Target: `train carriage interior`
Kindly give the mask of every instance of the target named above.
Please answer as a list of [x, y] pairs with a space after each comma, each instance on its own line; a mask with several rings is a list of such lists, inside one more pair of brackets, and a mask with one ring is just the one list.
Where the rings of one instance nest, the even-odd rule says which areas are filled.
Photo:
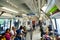
[[60, 0], [0, 0], [0, 40], [60, 40]]

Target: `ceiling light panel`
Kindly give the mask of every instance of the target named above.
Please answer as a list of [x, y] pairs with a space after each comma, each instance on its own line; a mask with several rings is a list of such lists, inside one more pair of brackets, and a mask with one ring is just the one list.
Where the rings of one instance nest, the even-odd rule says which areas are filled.
[[4, 7], [1, 8], [4, 9], [8, 11], [14, 12], [15, 13], [19, 13], [17, 11]]

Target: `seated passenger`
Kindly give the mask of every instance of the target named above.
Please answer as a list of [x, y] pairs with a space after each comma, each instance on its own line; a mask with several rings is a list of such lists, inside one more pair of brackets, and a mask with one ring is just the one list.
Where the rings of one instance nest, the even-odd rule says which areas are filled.
[[6, 40], [11, 40], [11, 38], [10, 29], [6, 29], [6, 33], [5, 34]]
[[6, 40], [5, 35], [5, 33], [3, 33], [1, 39], [2, 40]]

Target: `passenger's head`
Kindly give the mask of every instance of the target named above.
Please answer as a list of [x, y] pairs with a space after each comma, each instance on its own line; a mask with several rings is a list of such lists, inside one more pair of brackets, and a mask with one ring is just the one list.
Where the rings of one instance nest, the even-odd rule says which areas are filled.
[[15, 27], [12, 27], [12, 30], [15, 30]]
[[26, 26], [24, 26], [23, 29], [26, 30]]
[[20, 25], [20, 29], [23, 29], [22, 25], [21, 27]]
[[2, 33], [2, 37], [6, 36], [5, 35], [5, 33]]
[[6, 29], [6, 33], [10, 33], [10, 29]]

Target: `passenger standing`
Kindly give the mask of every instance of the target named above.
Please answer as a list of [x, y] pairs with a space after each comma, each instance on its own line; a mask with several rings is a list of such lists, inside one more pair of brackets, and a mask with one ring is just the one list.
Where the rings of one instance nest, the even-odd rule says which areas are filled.
[[27, 31], [25, 25], [23, 28], [24, 31], [23, 32], [25, 35], [26, 37]]
[[32, 21], [32, 25], [34, 31], [35, 29], [35, 21]]
[[14, 38], [16, 35], [16, 28], [14, 27], [13, 26], [11, 32], [10, 30], [11, 36], [12, 34], [11, 40], [14, 40]]
[[23, 28], [23, 32], [24, 36], [23, 35], [23, 40], [26, 40], [26, 36], [27, 32], [25, 25]]
[[[39, 21], [40, 30], [41, 34], [41, 37], [43, 37], [43, 33], [44, 33], [42, 25], [42, 21], [40, 19]], [[42, 40], [42, 38], [40, 39]]]
[[21, 25], [20, 27], [17, 31], [16, 29], [17, 34], [14, 40], [21, 40], [22, 38], [22, 31], [23, 27]]
[[6, 40], [11, 40], [11, 38], [10, 29], [6, 29], [6, 33], [5, 34]]

